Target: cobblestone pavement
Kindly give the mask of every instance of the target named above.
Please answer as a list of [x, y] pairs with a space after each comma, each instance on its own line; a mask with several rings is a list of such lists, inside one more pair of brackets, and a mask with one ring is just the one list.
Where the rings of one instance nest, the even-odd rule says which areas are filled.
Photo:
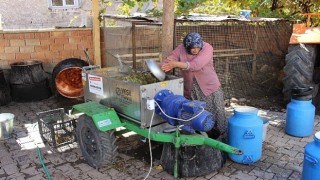
[[[86, 164], [76, 143], [71, 144], [64, 148], [55, 149], [51, 149], [48, 145], [43, 143], [38, 130], [36, 113], [61, 107], [67, 107], [76, 102], [69, 102], [52, 96], [51, 98], [37, 102], [19, 103], [13, 102], [4, 106], [0, 106], [0, 113], [12, 113], [15, 115], [13, 132], [11, 138], [0, 141], [0, 179], [46, 179], [47, 177], [39, 159], [37, 148], [39, 148], [44, 163], [50, 174], [51, 178], [60, 180], [67, 179], [108, 179], [112, 180], [143, 179], [147, 174], [149, 170], [150, 164], [142, 158], [137, 158], [140, 154], [134, 153], [123, 153], [125, 148], [131, 148], [141, 142], [142, 137], [137, 144], [136, 139], [124, 138], [118, 143], [120, 152], [119, 157], [114, 165], [100, 169], [95, 169]], [[284, 133], [284, 125], [285, 113], [265, 111], [261, 111], [265, 117], [270, 119], [266, 140], [263, 146], [263, 151], [261, 159], [251, 165], [246, 165], [240, 164], [227, 160], [226, 164], [222, 168], [217, 171], [202, 177], [196, 177], [180, 178], [189, 180], [226, 179], [242, 179], [246, 180], [273, 179], [300, 179], [301, 176], [304, 152], [304, 148], [307, 143], [313, 140], [313, 136], [302, 138], [298, 138], [290, 136]], [[153, 162], [153, 167], [148, 179], [162, 179], [169, 180], [174, 178], [169, 174], [161, 168], [159, 160], [155, 158]], [[314, 133], [320, 130], [320, 118], [316, 116]]]

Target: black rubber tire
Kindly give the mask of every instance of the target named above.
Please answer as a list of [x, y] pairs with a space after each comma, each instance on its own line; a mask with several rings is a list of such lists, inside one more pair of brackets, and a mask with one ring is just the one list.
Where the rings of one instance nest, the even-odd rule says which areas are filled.
[[6, 80], [4, 75], [3, 70], [0, 69], [0, 106], [5, 105], [10, 103], [12, 99], [11, 98], [10, 91], [10, 87]]
[[[202, 176], [207, 175], [221, 168], [225, 164], [227, 157], [227, 153], [221, 151], [205, 145], [198, 145], [194, 146], [190, 146], [180, 147], [178, 151], [178, 177], [189, 177]], [[170, 174], [174, 175], [175, 153], [175, 149], [174, 144], [170, 143], [164, 143], [161, 158], [161, 164], [165, 171], [166, 171]], [[215, 140], [223, 142], [222, 136], [221, 136]]]
[[11, 92], [11, 96], [13, 101], [18, 102], [31, 102], [38, 101], [49, 98], [52, 94], [49, 86], [49, 82], [47, 78], [43, 81], [38, 83], [30, 84], [10, 84]]
[[89, 165], [95, 168], [99, 168], [104, 166], [109, 165], [114, 162], [118, 154], [117, 150], [116, 139], [114, 135], [114, 130], [103, 132], [99, 131], [94, 124], [93, 119], [86, 115], [81, 115], [77, 121], [76, 134], [77, 140], [81, 150], [83, 156]]
[[17, 63], [10, 64], [11, 68], [10, 77], [10, 84], [20, 84], [18, 85], [34, 84], [42, 82], [46, 80], [47, 78], [46, 74], [43, 68], [42, 62], [38, 61], [26, 61], [24, 62], [15, 62]]
[[283, 88], [284, 100], [288, 102], [291, 98], [291, 89], [295, 87], [308, 87], [313, 86], [313, 77], [314, 65], [316, 57], [316, 46], [314, 45], [305, 45], [305, 48], [299, 45], [289, 45], [288, 52], [285, 59], [286, 63], [284, 70], [285, 76], [283, 80], [284, 87]]
[[319, 106], [320, 101], [319, 96], [320, 96], [319, 91], [319, 84], [315, 84], [313, 85], [314, 89], [313, 87], [312, 101], [315, 107], [318, 108]]

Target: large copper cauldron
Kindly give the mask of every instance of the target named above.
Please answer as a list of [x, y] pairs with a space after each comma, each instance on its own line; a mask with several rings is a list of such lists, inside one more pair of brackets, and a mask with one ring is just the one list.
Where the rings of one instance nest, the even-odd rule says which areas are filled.
[[52, 74], [56, 89], [58, 93], [65, 97], [70, 98], [75, 98], [82, 97], [83, 95], [82, 74], [81, 76], [82, 71], [82, 67], [87, 66], [88, 66], [88, 63], [80, 59], [72, 58], [70, 58], [62, 61], [55, 66]]

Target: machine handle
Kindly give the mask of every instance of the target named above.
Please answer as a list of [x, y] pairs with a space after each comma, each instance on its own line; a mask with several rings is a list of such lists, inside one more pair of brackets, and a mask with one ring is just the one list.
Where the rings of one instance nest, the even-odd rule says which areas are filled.
[[309, 161], [311, 164], [315, 166], [316, 164], [317, 166], [318, 160], [309, 155], [305, 154], [305, 160]]
[[89, 66], [83, 66], [82, 68], [82, 72], [87, 72], [85, 71], [92, 70], [97, 68], [101, 68], [101, 66], [99, 65], [91, 65]]

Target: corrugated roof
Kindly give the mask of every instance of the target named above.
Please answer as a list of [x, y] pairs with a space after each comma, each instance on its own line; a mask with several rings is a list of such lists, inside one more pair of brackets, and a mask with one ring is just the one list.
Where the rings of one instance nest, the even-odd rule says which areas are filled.
[[[215, 21], [219, 22], [224, 21], [242, 21], [251, 22], [249, 21], [256, 22], [264, 22], [269, 21], [267, 22], [274, 21], [283, 21], [286, 19], [280, 18], [272, 18], [256, 17], [252, 17], [249, 19], [247, 19], [243, 17], [232, 15], [210, 15], [198, 14], [196, 15], [190, 15], [186, 17], [179, 17], [175, 18], [175, 20], [180, 22], [187, 21], [204, 21], [202, 22], [209, 21]], [[139, 21], [156, 22], [161, 23], [161, 19], [156, 17], [149, 17], [140, 13], [138, 16], [133, 16], [115, 15], [111, 15], [105, 14], [104, 17], [116, 19], [118, 19], [130, 21]]]

